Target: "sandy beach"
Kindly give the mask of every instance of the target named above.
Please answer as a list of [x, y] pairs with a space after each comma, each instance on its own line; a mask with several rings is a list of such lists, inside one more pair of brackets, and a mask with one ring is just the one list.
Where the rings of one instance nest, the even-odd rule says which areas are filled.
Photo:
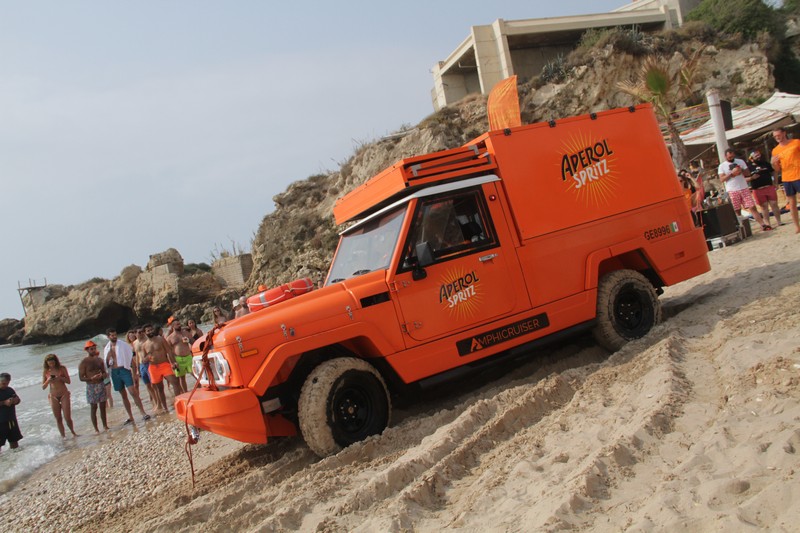
[[712, 272], [664, 291], [664, 321], [647, 336], [610, 355], [584, 336], [503, 367], [482, 378], [458, 383], [394, 410], [392, 425], [384, 433], [323, 460], [317, 459], [299, 439], [277, 440], [265, 446], [245, 445], [207, 434], [193, 449], [198, 482], [192, 489], [182, 424], [167, 416], [141, 430], [102, 435], [97, 446], [64, 455], [0, 498], [11, 531], [197, 531], [433, 531], [447, 529], [470, 531], [551, 531], [567, 529], [599, 531], [796, 531], [800, 518], [800, 403], [800, 238], [789, 223], [770, 233], [757, 232], [746, 241], [710, 253]]

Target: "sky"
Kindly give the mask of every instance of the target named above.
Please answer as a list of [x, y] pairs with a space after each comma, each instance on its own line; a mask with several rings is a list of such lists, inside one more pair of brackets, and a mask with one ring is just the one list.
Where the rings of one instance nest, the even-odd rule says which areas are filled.
[[150, 255], [175, 247], [187, 263], [212, 262], [213, 253], [238, 247], [246, 251], [263, 217], [274, 210], [273, 197], [293, 182], [318, 173], [334, 171], [354, 153], [356, 147], [418, 122], [431, 114], [432, 65], [445, 58], [468, 36], [471, 25], [489, 24], [499, 18], [510, 20], [606, 12], [627, 3], [623, 0], [563, 0], [556, 2], [511, 0], [306, 2], [173, 0], [125, 2], [114, 0], [75, 1], [0, 0], [0, 226], [3, 230], [0, 264], [0, 318], [24, 316], [17, 289], [31, 280], [68, 285], [99, 277], [113, 279], [129, 264], [146, 265]]

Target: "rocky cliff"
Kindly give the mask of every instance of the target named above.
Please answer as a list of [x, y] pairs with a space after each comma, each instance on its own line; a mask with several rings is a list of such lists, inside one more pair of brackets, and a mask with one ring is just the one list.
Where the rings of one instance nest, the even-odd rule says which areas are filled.
[[24, 321], [11, 318], [0, 320], [0, 344], [16, 344], [20, 343], [24, 335]]
[[[250, 293], [259, 285], [272, 286], [306, 276], [320, 281], [325, 274], [337, 241], [339, 229], [333, 224], [332, 209], [335, 200], [399, 159], [458, 146], [488, 130], [485, 97], [472, 96], [425, 119], [415, 127], [362, 146], [335, 172], [313, 176], [290, 185], [286, 191], [274, 197], [275, 210], [263, 218], [252, 243], [253, 271], [246, 286]], [[695, 96], [698, 101], [707, 88], [718, 88], [722, 97], [737, 102], [767, 99], [774, 89], [772, 70], [765, 51], [757, 44], [721, 48], [673, 32], [635, 53], [628, 53], [613, 43], [574, 53], [557, 83], [544, 84], [537, 78], [520, 85], [521, 110], [524, 122], [529, 123], [633, 104], [632, 98], [615, 88], [618, 82], [635, 76], [648, 53], [659, 53], [676, 62], [689, 57], [695, 50], [703, 49], [699, 63]], [[177, 308], [179, 317], [208, 320], [211, 305], [221, 305], [228, 310], [231, 297], [239, 293], [226, 288], [210, 273], [184, 274], [182, 258], [176, 250], [153, 255], [144, 270], [134, 265], [125, 268], [115, 280], [95, 280], [76, 287], [54, 288], [44, 304], [29, 312], [25, 322], [25, 342], [50, 342], [93, 335], [109, 326], [124, 330], [134, 323], [165, 320]], [[668, 43], [670, 52], [661, 51]]]
[[[201, 303], [211, 305], [230, 295], [210, 272], [202, 272], [185, 275], [183, 259], [177, 250], [171, 249], [151, 256], [145, 269], [135, 265], [126, 266], [114, 280], [95, 279], [76, 286], [68, 287], [53, 285], [37, 290], [36, 294], [25, 296], [26, 316], [23, 343], [54, 342], [84, 338], [93, 336], [109, 327], [124, 331], [133, 325], [151, 321], [161, 323], [176, 310]], [[191, 317], [201, 321], [204, 309], [190, 308], [199, 315]]]

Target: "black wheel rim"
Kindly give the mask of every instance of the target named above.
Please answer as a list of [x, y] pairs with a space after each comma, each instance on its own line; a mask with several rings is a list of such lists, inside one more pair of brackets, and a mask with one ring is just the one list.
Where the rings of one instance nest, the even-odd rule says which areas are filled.
[[619, 325], [621, 329], [628, 331], [637, 331], [641, 326], [645, 317], [645, 307], [642, 296], [635, 290], [631, 288], [625, 288], [619, 295], [614, 304], [614, 314], [615, 322]]
[[373, 408], [371, 399], [369, 393], [360, 387], [354, 386], [348, 386], [337, 391], [333, 403], [333, 416], [335, 424], [346, 434], [352, 436], [357, 435], [365, 429], [369, 424], [372, 416]]

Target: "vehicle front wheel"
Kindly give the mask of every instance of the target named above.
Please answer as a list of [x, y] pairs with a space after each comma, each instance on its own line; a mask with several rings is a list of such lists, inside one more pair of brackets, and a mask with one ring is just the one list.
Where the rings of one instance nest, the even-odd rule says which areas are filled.
[[300, 430], [309, 448], [321, 457], [329, 456], [354, 443], [381, 432], [389, 425], [391, 404], [386, 385], [379, 373], [366, 361], [350, 357], [327, 360], [317, 366], [307, 378], [302, 388], [298, 404], [298, 414]]
[[661, 306], [654, 288], [648, 279], [639, 272], [631, 270], [618, 270], [605, 275], [599, 282], [597, 296], [597, 323], [593, 331], [594, 337], [599, 344], [611, 351], [618, 350], [629, 341], [642, 337], [661, 321]]

